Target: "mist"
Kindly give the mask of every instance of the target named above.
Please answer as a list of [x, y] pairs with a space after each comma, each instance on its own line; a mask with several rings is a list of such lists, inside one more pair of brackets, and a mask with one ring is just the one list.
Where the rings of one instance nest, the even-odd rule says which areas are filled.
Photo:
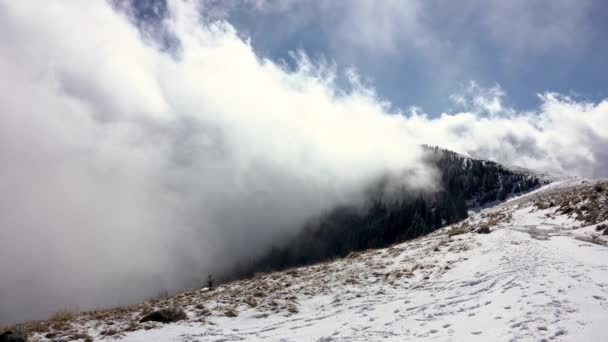
[[[501, 104], [502, 92], [474, 88], [454, 100], [463, 110], [433, 118], [416, 108], [406, 112], [395, 110], [351, 69], [342, 75], [333, 63], [311, 60], [303, 53], [294, 53], [292, 63], [278, 63], [260, 57], [228, 22], [203, 20], [204, 9], [194, 2], [170, 1], [167, 17], [160, 24], [179, 43], [168, 50], [149, 32], [137, 27], [129, 13], [106, 2], [62, 1], [40, 4], [34, 1], [0, 1], [0, 242], [0, 324], [44, 317], [57, 309], [88, 309], [136, 302], [166, 290], [170, 292], [201, 285], [208, 274], [220, 276], [240, 262], [251, 260], [294, 236], [306, 221], [340, 204], [360, 202], [368, 185], [389, 174], [401, 184], [420, 189], [434, 188], [434, 171], [423, 163], [419, 143], [444, 146], [463, 153], [519, 165], [588, 176], [605, 175], [608, 103], [579, 103], [558, 94], [542, 94], [539, 111], [520, 113]], [[338, 86], [337, 77], [347, 78], [347, 86]]]
[[227, 22], [202, 23], [196, 4], [175, 0], [162, 26], [179, 40], [179, 48], [170, 53], [134, 25], [129, 13], [102, 2], [62, 1], [42, 5], [26, 2], [0, 2], [0, 107], [0, 189], [0, 238], [4, 246], [0, 250], [0, 322], [44, 317], [51, 311], [66, 308], [75, 310], [129, 303], [167, 291], [201, 286], [209, 273], [219, 277], [238, 262], [252, 259], [296, 233], [306, 220], [338, 204], [357, 202], [368, 184], [384, 174], [405, 175], [400, 181], [421, 188], [432, 184], [416, 143], [403, 134], [404, 118], [386, 113], [386, 105], [369, 89], [360, 84], [355, 73], [349, 73], [349, 91], [337, 89], [332, 65], [314, 64], [303, 54], [295, 55], [296, 69], [258, 58]]

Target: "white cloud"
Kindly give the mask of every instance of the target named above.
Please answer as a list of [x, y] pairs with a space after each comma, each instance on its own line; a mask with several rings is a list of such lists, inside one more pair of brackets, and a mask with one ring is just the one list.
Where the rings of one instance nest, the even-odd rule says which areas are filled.
[[459, 108], [467, 110], [474, 110], [476, 113], [483, 114], [495, 115], [499, 113], [504, 113], [505, 109], [502, 100], [506, 93], [498, 85], [488, 88], [484, 88], [480, 86], [472, 80], [462, 91], [451, 95], [450, 98]]
[[419, 148], [403, 131], [402, 117], [386, 115], [385, 105], [357, 83], [348, 94], [335, 89], [331, 70], [302, 59], [293, 73], [267, 60], [260, 60], [228, 24], [222, 22], [200, 25], [197, 11], [188, 2], [171, 2], [172, 17], [165, 23], [181, 42], [177, 60], [142, 41], [136, 28], [104, 2], [51, 1], [43, 7], [33, 1], [0, 2], [0, 71], [4, 80], [0, 86], [0, 189], [0, 240], [6, 243], [0, 251], [0, 321], [28, 318], [67, 306], [86, 308], [142, 299], [166, 288], [170, 290], [196, 285], [210, 273], [220, 273], [238, 262], [247, 261], [293, 233], [306, 220], [338, 203], [355, 201], [367, 183], [388, 172], [409, 174], [403, 181], [422, 186], [430, 184], [429, 173], [419, 161]]
[[473, 156], [561, 174], [591, 177], [608, 177], [608, 153], [604, 152], [608, 143], [608, 100], [597, 103], [576, 102], [571, 98], [552, 93], [540, 94], [541, 106], [537, 111], [519, 112], [502, 104], [501, 99], [505, 93], [497, 86], [487, 89], [475, 85], [465, 89], [464, 94], [455, 95], [454, 99], [469, 106], [469, 111], [447, 114], [433, 120], [421, 115], [411, 117], [408, 122], [411, 136], [429, 144], [438, 145]]

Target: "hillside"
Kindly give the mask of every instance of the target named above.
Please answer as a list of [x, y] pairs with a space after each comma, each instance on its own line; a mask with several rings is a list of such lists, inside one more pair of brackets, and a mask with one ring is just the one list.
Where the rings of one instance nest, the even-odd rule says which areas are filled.
[[364, 203], [334, 208], [311, 220], [297, 235], [287, 242], [282, 241], [259, 259], [240, 264], [228, 274], [227, 279], [236, 279], [252, 275], [257, 272], [266, 272], [322, 262], [338, 257], [344, 257], [350, 253], [375, 248], [382, 248], [427, 234], [445, 226], [467, 218], [469, 209], [490, 206], [533, 189], [552, 180], [549, 176], [518, 168], [509, 168], [495, 162], [470, 158], [451, 151], [434, 147], [424, 146], [426, 153], [426, 164], [437, 171], [436, 187], [432, 189], [414, 189], [403, 186], [396, 189], [386, 185], [403, 183], [393, 178], [408, 176], [398, 175], [387, 176], [369, 187]]
[[[28, 323], [11, 329], [29, 331], [34, 341], [53, 340], [204, 341], [264, 340], [271, 341], [395, 340], [448, 340], [461, 341], [518, 340], [593, 341], [604, 340], [608, 333], [605, 321], [608, 316], [608, 228], [608, 180], [590, 181], [577, 179], [557, 182], [498, 206], [482, 210], [463, 221], [419, 238], [387, 248], [354, 253], [345, 258], [310, 266], [263, 274], [222, 285], [214, 289], [194, 289], [169, 298], [152, 299], [136, 306], [74, 315], [67, 313], [57, 315], [48, 321]], [[161, 308], [183, 308], [185, 316], [176, 323], [139, 322], [143, 316]]]

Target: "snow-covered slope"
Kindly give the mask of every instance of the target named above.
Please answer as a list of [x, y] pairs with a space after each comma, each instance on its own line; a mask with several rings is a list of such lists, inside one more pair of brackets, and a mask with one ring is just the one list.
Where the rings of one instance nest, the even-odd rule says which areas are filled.
[[[483, 210], [461, 223], [442, 229], [424, 237], [385, 249], [353, 254], [346, 258], [312, 266], [261, 275], [223, 285], [212, 291], [205, 289], [193, 290], [170, 298], [150, 300], [138, 306], [86, 313], [63, 321], [37, 322], [35, 340], [46, 340], [45, 334], [55, 330], [53, 337], [69, 336], [82, 339], [140, 341], [330, 341], [355, 340], [415, 341], [424, 340], [449, 341], [540, 341], [544, 340], [575, 341], [608, 341], [608, 236], [597, 230], [608, 218], [608, 182], [571, 179], [549, 185], [496, 207]], [[172, 306], [184, 308], [188, 318], [177, 323], [165, 324], [152, 322], [138, 323], [142, 315], [159, 308]]]

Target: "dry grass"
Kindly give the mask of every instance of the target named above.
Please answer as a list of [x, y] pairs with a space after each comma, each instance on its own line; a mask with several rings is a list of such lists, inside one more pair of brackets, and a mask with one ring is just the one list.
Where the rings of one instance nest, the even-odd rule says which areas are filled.
[[267, 293], [261, 289], [256, 289], [253, 293], [252, 295], [259, 298], [266, 297], [267, 295]]
[[605, 241], [601, 239], [600, 239], [598, 235], [592, 235], [590, 241], [591, 242], [595, 244], [601, 245], [604, 246], [608, 245], [608, 243]]
[[363, 252], [361, 251], [352, 251], [344, 258], [349, 259], [353, 259], [357, 258], [363, 254]]
[[461, 226], [458, 227], [455, 227], [451, 229], [447, 232], [448, 237], [451, 237], [464, 234], [468, 232], [469, 231]]
[[540, 210], [555, 208], [555, 214], [573, 217], [587, 225], [592, 225], [608, 219], [608, 195], [605, 189], [608, 182], [601, 182], [603, 183], [589, 184], [576, 191], [571, 191], [563, 190], [548, 194], [541, 198], [537, 198], [534, 202], [534, 206]]
[[156, 299], [161, 300], [170, 298], [169, 294], [167, 290], [162, 290], [157, 293]]
[[119, 331], [115, 328], [109, 328], [105, 330], [103, 330], [100, 334], [103, 336], [113, 336], [119, 333]]
[[287, 311], [293, 314], [294, 314], [299, 312], [297, 306], [295, 304], [291, 303], [290, 302], [287, 306]]
[[68, 340], [76, 340], [93, 341], [92, 337], [85, 333], [81, 332], [73, 332], [72, 334], [68, 335]]
[[254, 308], [258, 306], [258, 303], [253, 297], [249, 296], [250, 297], [245, 298], [243, 302], [249, 306], [249, 307]]
[[437, 252], [441, 250], [440, 249], [441, 247], [449, 245], [450, 241], [449, 237], [447, 238], [442, 238], [433, 249], [433, 251]]
[[48, 320], [44, 321], [39, 320], [26, 322], [0, 329], [0, 332], [7, 331], [12, 331], [27, 334], [25, 335], [52, 333], [55, 331], [69, 331], [71, 328], [71, 322], [75, 319], [76, 315], [75, 313], [69, 310], [62, 310], [54, 313], [49, 316]]
[[476, 233], [481, 234], [487, 234], [491, 233], [491, 229], [490, 229], [489, 225], [485, 224], [481, 226], [476, 230]]
[[128, 332], [137, 330], [139, 327], [138, 322], [133, 320], [131, 321], [130, 321], [125, 329], [125, 331], [127, 331]]
[[238, 312], [236, 308], [235, 307], [231, 307], [227, 309], [226, 309], [225, 313], [224, 311], [225, 316], [233, 318], [238, 316]]
[[48, 321], [53, 322], [67, 322], [73, 320], [76, 316], [74, 312], [66, 309], [58, 311], [50, 315]]

